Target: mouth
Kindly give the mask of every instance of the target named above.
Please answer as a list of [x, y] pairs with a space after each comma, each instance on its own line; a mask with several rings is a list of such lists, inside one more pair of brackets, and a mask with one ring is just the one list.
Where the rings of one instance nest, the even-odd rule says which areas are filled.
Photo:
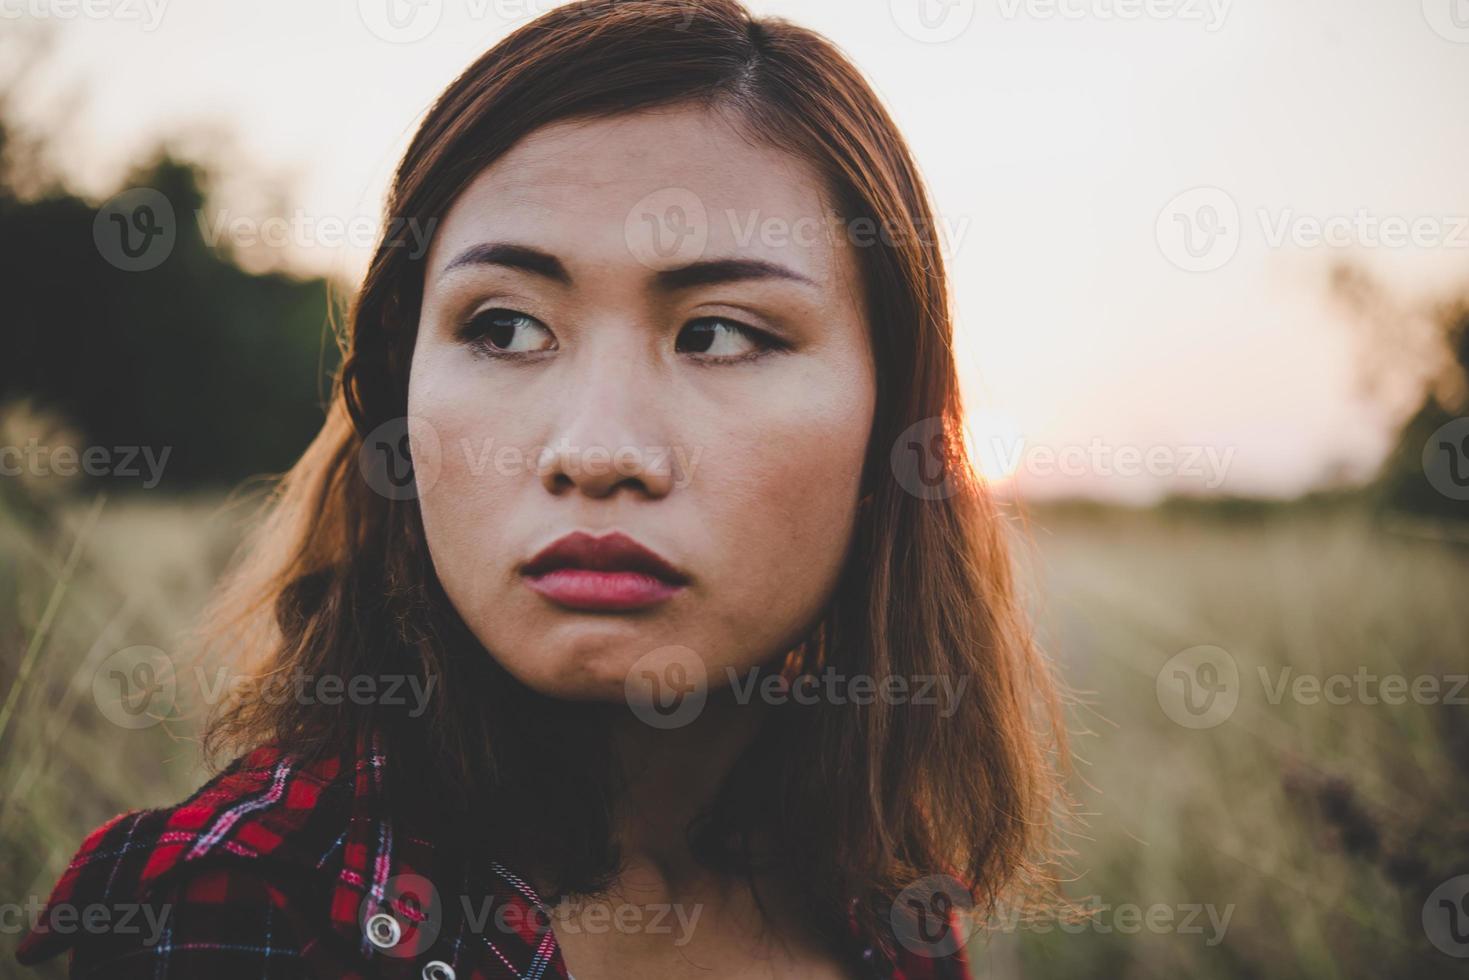
[[596, 612], [625, 612], [649, 608], [671, 598], [687, 586], [688, 577], [656, 553], [619, 531], [597, 537], [581, 532], [573, 532], [558, 539], [521, 566], [520, 572], [529, 588], [556, 605], [572, 610]]

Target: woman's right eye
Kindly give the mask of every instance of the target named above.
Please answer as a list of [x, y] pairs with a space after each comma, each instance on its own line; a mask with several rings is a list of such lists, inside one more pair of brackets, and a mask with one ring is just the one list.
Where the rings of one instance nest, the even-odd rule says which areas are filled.
[[476, 313], [466, 324], [463, 333], [476, 347], [493, 356], [533, 353], [556, 349], [555, 338], [547, 327], [534, 317], [518, 311], [501, 308], [491, 308]]

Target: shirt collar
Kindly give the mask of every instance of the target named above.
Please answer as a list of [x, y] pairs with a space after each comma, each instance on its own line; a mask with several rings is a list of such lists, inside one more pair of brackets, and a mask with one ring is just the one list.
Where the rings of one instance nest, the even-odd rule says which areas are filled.
[[[479, 946], [490, 960], [522, 978], [566, 977], [566, 971], [542, 901], [522, 877], [499, 862], [475, 863], [430, 839], [437, 822], [425, 819], [427, 802], [392, 794], [394, 758], [384, 733], [373, 730], [358, 736], [351, 813], [343, 844], [343, 862], [333, 889], [332, 925], [365, 955], [414, 964], [431, 954], [451, 962], [462, 959], [467, 947]], [[396, 931], [378, 919], [374, 935], [374, 916], [388, 915], [397, 925]]]

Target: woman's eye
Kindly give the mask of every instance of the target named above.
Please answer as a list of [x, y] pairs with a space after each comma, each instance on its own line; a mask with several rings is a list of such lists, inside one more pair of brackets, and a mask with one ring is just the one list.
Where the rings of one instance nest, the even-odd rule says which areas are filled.
[[676, 351], [683, 353], [690, 353], [718, 359], [738, 359], [755, 355], [777, 346], [769, 335], [735, 321], [718, 317], [706, 317], [691, 321], [683, 327], [676, 341]]
[[474, 315], [464, 331], [477, 344], [491, 354], [520, 354], [556, 349], [555, 339], [548, 328], [534, 317], [513, 310], [497, 308], [482, 311]]

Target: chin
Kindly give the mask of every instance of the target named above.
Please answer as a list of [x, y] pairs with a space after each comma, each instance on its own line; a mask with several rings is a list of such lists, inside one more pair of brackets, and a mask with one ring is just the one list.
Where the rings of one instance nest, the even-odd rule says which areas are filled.
[[[657, 646], [656, 642], [627, 635], [625, 630], [611, 631], [601, 628], [550, 629], [539, 633], [545, 639], [538, 643], [515, 644], [518, 649], [496, 657], [502, 666], [526, 686], [544, 696], [572, 701], [619, 702], [626, 700], [626, 678], [644, 652]], [[487, 649], [496, 650], [496, 646], [486, 643]]]

